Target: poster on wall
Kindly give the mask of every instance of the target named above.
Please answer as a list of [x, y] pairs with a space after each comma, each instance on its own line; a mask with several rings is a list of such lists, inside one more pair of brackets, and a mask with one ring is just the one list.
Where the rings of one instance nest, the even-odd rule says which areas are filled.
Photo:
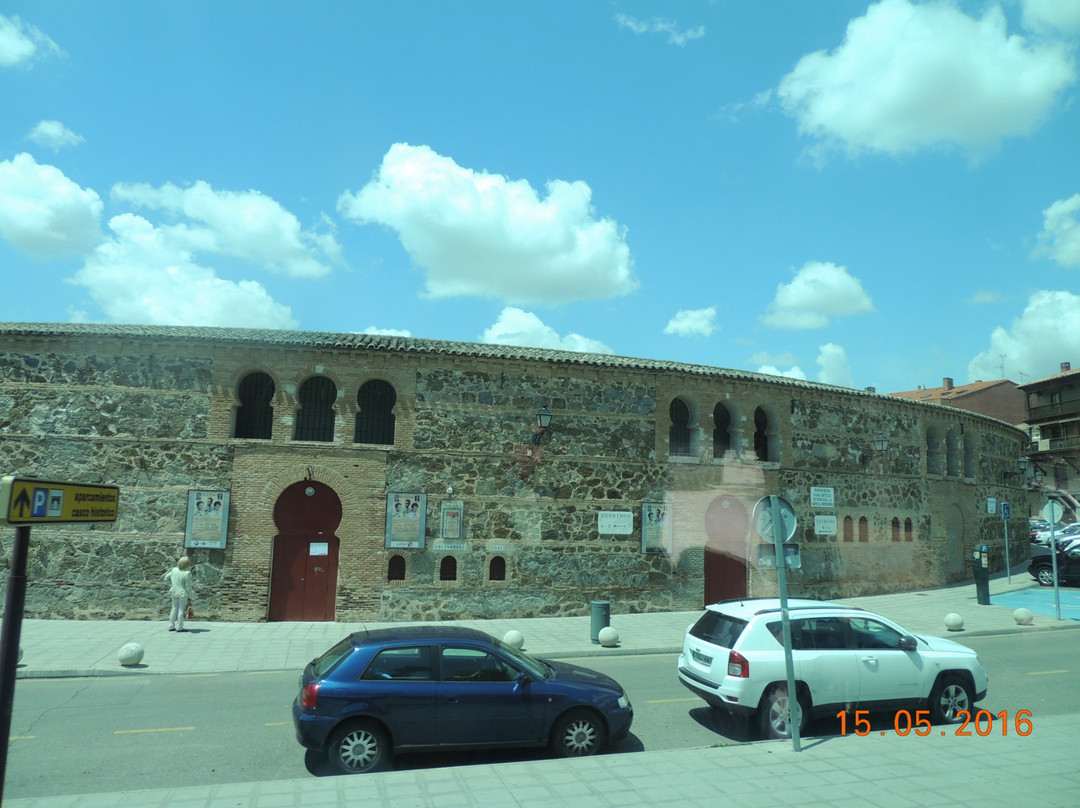
[[441, 511], [440, 539], [453, 540], [461, 538], [462, 534], [463, 512], [463, 500], [447, 500], [442, 502]]
[[426, 503], [426, 493], [388, 493], [387, 498], [386, 529], [386, 548], [400, 548], [423, 549], [425, 545]]
[[642, 507], [642, 553], [671, 553], [673, 548], [673, 532], [672, 528], [673, 518], [672, 507], [663, 502], [643, 502]]
[[187, 516], [185, 535], [185, 548], [225, 549], [228, 525], [229, 491], [188, 490]]

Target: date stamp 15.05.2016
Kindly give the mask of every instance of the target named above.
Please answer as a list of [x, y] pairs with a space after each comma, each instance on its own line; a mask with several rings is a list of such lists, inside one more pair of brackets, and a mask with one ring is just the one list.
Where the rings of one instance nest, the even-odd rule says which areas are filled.
[[[957, 723], [949, 725], [956, 736], [968, 736], [987, 737], [997, 730], [1002, 735], [1008, 735], [1010, 728], [1009, 713], [1006, 709], [996, 714], [985, 709], [973, 713], [967, 710], [959, 710]], [[935, 732], [930, 720], [930, 710], [918, 710], [913, 713], [905, 708], [895, 713], [893, 730], [899, 735], [925, 737]], [[1011, 726], [1014, 733], [1021, 736], [1030, 735], [1033, 729], [1030, 710], [1021, 710], [1014, 713]], [[852, 730], [855, 735], [864, 736], [872, 734], [868, 710], [855, 710]], [[842, 735], [849, 734], [848, 719], [850, 714], [846, 711], [840, 711], [835, 715], [840, 721]], [[941, 729], [940, 735], [948, 734], [947, 730]], [[883, 729], [879, 735], [886, 735]]]

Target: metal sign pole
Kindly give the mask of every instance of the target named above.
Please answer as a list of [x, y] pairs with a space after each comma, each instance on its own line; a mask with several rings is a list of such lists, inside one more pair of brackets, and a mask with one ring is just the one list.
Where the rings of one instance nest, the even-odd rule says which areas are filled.
[[1009, 542], [1009, 527], [1008, 529], [1010, 511], [1007, 503], [1002, 505], [1002, 513], [1004, 529], [1005, 557], [1005, 561], [1007, 573], [1007, 583], [1011, 583], [1011, 568]]
[[786, 574], [786, 559], [784, 552], [783, 543], [786, 537], [783, 533], [784, 527], [779, 506], [780, 498], [771, 494], [769, 499], [772, 527], [772, 536], [775, 548], [781, 611], [781, 620], [786, 672], [789, 716], [789, 721], [794, 752], [800, 752], [800, 736], [801, 710], [796, 693], [794, 677], [791, 634], [787, 597]]
[[26, 573], [30, 526], [16, 526], [5, 601], [5, 609], [0, 636], [0, 800], [2, 800], [13, 710], [14, 692], [19, 653], [21, 626], [23, 618], [27, 580]]

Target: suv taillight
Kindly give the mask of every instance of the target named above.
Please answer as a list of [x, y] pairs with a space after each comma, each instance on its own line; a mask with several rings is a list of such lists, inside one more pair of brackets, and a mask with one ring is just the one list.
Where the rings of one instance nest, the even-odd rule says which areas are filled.
[[320, 686], [318, 682], [313, 682], [304, 686], [302, 690], [301, 705], [306, 708], [316, 708], [318, 701], [318, 692]]
[[749, 678], [749, 663], [747, 659], [737, 652], [731, 650], [729, 653], [727, 674], [732, 677], [745, 678]]

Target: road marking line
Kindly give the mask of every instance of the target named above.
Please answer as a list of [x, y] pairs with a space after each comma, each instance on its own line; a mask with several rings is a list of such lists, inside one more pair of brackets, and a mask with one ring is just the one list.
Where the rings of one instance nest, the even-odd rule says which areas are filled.
[[256, 676], [261, 675], [274, 675], [279, 674], [285, 672], [289, 672], [289, 669], [280, 669], [278, 670], [247, 671], [245, 673], [248, 675]]
[[130, 734], [153, 733], [184, 731], [194, 731], [196, 728], [192, 726], [186, 727], [159, 728], [149, 729], [116, 730], [113, 734]]
[[28, 735], [24, 736], [11, 736], [9, 740], [27, 740], [36, 739], [37, 736]]
[[180, 674], [178, 678], [210, 678], [217, 677], [221, 674], [217, 673], [201, 673], [199, 674]]
[[290, 725], [294, 722], [288, 721], [282, 721], [278, 722], [268, 722], [263, 725], [268, 727], [283, 726]]
[[1066, 674], [1070, 672], [1066, 670], [1049, 670], [1051, 671], [1028, 672], [1027, 675], [1033, 676], [1048, 675], [1053, 675]]
[[644, 703], [648, 704], [682, 703], [700, 701], [700, 699], [695, 697], [688, 698], [669, 699], [657, 700], [649, 700]]

